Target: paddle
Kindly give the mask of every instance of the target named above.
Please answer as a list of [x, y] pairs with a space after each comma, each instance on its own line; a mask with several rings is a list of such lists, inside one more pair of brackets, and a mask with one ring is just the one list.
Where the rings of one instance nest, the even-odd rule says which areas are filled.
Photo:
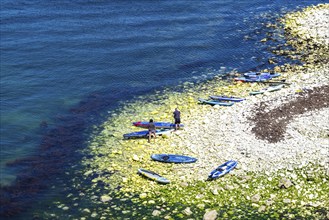
[[202, 168], [206, 168], [206, 166], [184, 166], [180, 167], [171, 168], [176, 170], [177, 169], [189, 169]]

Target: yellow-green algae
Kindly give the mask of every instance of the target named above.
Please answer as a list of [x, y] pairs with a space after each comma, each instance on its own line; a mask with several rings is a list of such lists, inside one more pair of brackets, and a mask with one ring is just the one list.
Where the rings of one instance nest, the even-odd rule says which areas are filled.
[[[153, 142], [147, 144], [147, 139], [123, 140], [122, 134], [141, 129], [132, 126], [131, 122], [153, 118], [156, 121], [172, 121], [172, 113], [175, 107], [179, 107], [185, 119], [190, 114], [196, 111], [200, 114], [209, 110], [209, 106], [198, 105], [197, 97], [205, 97], [214, 93], [236, 96], [247, 96], [249, 92], [259, 86], [255, 84], [236, 83], [229, 85], [218, 78], [205, 83], [186, 88], [183, 93], [166, 91], [163, 95], [158, 94], [153, 97], [139, 97], [134, 103], [126, 103], [120, 112], [105, 123], [103, 131], [92, 141], [86, 152], [94, 156], [90, 159], [85, 161], [85, 165], [91, 167], [84, 175], [93, 177], [95, 173], [100, 174], [110, 172], [112, 175], [99, 175], [92, 179], [93, 184], [92, 189], [97, 191], [100, 181], [106, 186], [97, 200], [102, 200], [109, 197], [117, 199], [112, 201], [112, 209], [107, 211], [101, 210], [102, 216], [114, 216], [119, 219], [118, 212], [123, 212], [123, 217], [149, 216], [169, 219], [186, 218], [190, 217], [201, 218], [208, 209], [222, 210], [217, 214], [224, 218], [280, 218], [284, 216], [288, 218], [316, 216], [323, 219], [328, 210], [328, 195], [329, 191], [328, 178], [325, 174], [325, 170], [316, 166], [310, 166], [312, 180], [306, 176], [307, 169], [290, 171], [284, 170], [270, 176], [263, 174], [249, 173], [244, 176], [237, 176], [233, 173], [215, 181], [204, 182], [199, 176], [193, 175], [197, 168], [187, 164], [164, 164], [150, 160], [150, 155], [154, 153], [167, 153], [184, 154], [197, 157], [187, 147], [172, 145], [172, 138], [181, 138], [174, 133], [166, 137], [159, 137]], [[160, 174], [171, 180], [171, 184], [162, 185], [137, 175], [137, 168], [145, 168]], [[280, 189], [279, 183], [282, 178], [289, 176], [297, 177], [293, 187], [286, 189]], [[188, 174], [182, 172], [185, 167], [191, 167]], [[129, 206], [122, 204], [128, 201], [133, 203]], [[103, 206], [105, 202], [99, 202], [99, 207]], [[192, 213], [185, 211], [187, 206]], [[153, 100], [148, 103], [144, 100]], [[160, 211], [154, 213], [154, 209]]]
[[[175, 133], [168, 136], [156, 138], [155, 142], [147, 143], [147, 139], [123, 140], [122, 134], [141, 129], [132, 126], [133, 121], [145, 121], [152, 118], [156, 121], [173, 121], [172, 113], [176, 105], [181, 110], [183, 121], [188, 121], [189, 115], [196, 112], [201, 115], [209, 110], [209, 106], [199, 105], [196, 99], [213, 94], [220, 94], [244, 97], [251, 91], [261, 88], [259, 84], [247, 84], [239, 83], [229, 84], [219, 78], [197, 85], [186, 83], [182, 92], [173, 92], [167, 88], [163, 93], [157, 92], [153, 96], [141, 97], [130, 103], [125, 103], [120, 112], [111, 115], [102, 127], [102, 131], [91, 141], [84, 153], [91, 156], [82, 161], [86, 168], [83, 175], [93, 183], [87, 189], [79, 179], [73, 179], [74, 187], [82, 192], [77, 195], [68, 195], [64, 203], [58, 203], [58, 208], [62, 211], [61, 216], [72, 216], [66, 203], [79, 207], [79, 213], [75, 213], [76, 219], [182, 219], [200, 219], [208, 210], [217, 210], [219, 219], [329, 219], [329, 178], [324, 168], [311, 164], [303, 168], [291, 170], [284, 169], [269, 175], [265, 173], [247, 173], [243, 176], [238, 176], [233, 172], [215, 181], [204, 181], [199, 176], [193, 175], [198, 167], [187, 164], [164, 164], [150, 160], [150, 155], [154, 153], [170, 153], [197, 156], [184, 145], [174, 145], [172, 140], [181, 137]], [[162, 185], [137, 175], [137, 168], [149, 169], [162, 175], [171, 180], [171, 184]], [[284, 65], [275, 69], [280, 70], [287, 70], [282, 74], [285, 78], [291, 70], [298, 70], [313, 67], [311, 63], [303, 66], [296, 66]], [[291, 180], [291, 186], [284, 187], [280, 183], [284, 177]], [[43, 214], [50, 218], [56, 218], [59, 214], [47, 213]], [[286, 27], [293, 23], [288, 15], [286, 19]], [[311, 7], [303, 11], [316, 10], [316, 7]], [[180, 132], [189, 132], [187, 128]], [[299, 16], [300, 12], [292, 14]], [[322, 5], [318, 7], [329, 7]]]
[[[197, 101], [198, 97], [206, 97], [210, 95], [210, 91], [215, 91], [222, 94], [224, 93], [229, 94], [230, 91], [236, 91], [237, 94], [246, 89], [240, 89], [231, 85], [220, 86], [227, 83], [218, 80], [214, 80], [205, 84], [199, 85], [182, 93], [178, 92], [172, 93], [164, 93], [164, 95], [156, 95], [150, 98], [152, 102], [146, 102], [142, 97], [137, 101], [125, 105], [120, 113], [114, 117], [112, 116], [104, 125], [104, 129], [99, 136], [97, 136], [90, 146], [91, 153], [94, 157], [89, 161], [85, 162], [94, 168], [96, 172], [110, 172], [115, 171], [113, 175], [105, 181], [115, 187], [120, 184], [122, 192], [137, 192], [142, 184], [143, 186], [143, 192], [153, 190], [158, 187], [163, 187], [156, 184], [151, 184], [145, 185], [145, 180], [137, 175], [137, 168], [143, 168], [152, 170], [168, 178], [173, 182], [180, 182], [182, 177], [179, 173], [179, 167], [189, 165], [165, 164], [155, 162], [150, 159], [150, 155], [154, 153], [162, 153], [187, 154], [191, 156], [196, 156], [183, 146], [176, 146], [171, 144], [171, 138], [179, 138], [174, 132], [173, 135], [158, 137], [149, 144], [146, 139], [139, 139], [123, 140], [123, 134], [135, 131], [142, 130], [131, 125], [133, 121], [147, 121], [151, 118], [157, 121], [173, 121], [173, 117], [172, 112], [177, 105], [186, 119], [195, 111], [207, 111], [207, 106], [200, 106]], [[245, 84], [239, 84], [244, 88], [248, 87], [251, 85]], [[90, 175], [94, 172], [90, 171], [85, 174]]]

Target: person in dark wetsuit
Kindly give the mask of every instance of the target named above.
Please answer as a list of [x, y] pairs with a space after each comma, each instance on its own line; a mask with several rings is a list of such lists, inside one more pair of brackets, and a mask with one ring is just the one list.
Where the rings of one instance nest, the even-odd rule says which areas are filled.
[[150, 143], [151, 138], [153, 135], [155, 140], [156, 136], [156, 129], [154, 124], [153, 119], [150, 119], [148, 127], [148, 133], [149, 131], [148, 136], [148, 142]]
[[180, 116], [180, 112], [177, 107], [176, 109], [175, 107], [175, 111], [173, 113], [174, 118], [175, 122], [174, 121], [175, 126], [175, 130], [177, 130], [180, 126], [181, 121]]

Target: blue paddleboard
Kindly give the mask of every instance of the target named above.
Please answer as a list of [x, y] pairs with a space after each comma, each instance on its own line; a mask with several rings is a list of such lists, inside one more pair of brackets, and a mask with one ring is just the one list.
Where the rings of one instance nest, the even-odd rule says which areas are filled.
[[256, 76], [258, 77], [240, 77], [234, 78], [235, 81], [250, 82], [264, 82], [269, 80], [273, 78], [269, 77], [262, 77]]
[[[148, 137], [149, 132], [148, 130], [144, 130], [142, 131], [134, 132], [125, 134], [123, 135], [124, 139], [135, 138], [144, 138]], [[163, 134], [167, 134], [173, 131], [173, 129], [165, 129], [161, 130], [156, 130], [156, 135], [161, 136]]]
[[240, 102], [246, 99], [242, 98], [236, 97], [220, 96], [217, 96], [213, 95], [208, 97], [212, 98], [210, 99], [221, 101], [229, 101], [236, 102]]
[[231, 106], [235, 103], [233, 102], [226, 102], [224, 101], [222, 102], [214, 100], [207, 100], [199, 98], [200, 99], [198, 99], [200, 103], [212, 105], [228, 106]]
[[231, 160], [229, 160], [212, 171], [211, 172], [208, 177], [209, 180], [216, 179], [228, 173], [237, 166], [237, 161]]
[[151, 157], [153, 160], [162, 162], [171, 163], [193, 163], [197, 161], [197, 159], [189, 156], [180, 155], [172, 154], [152, 154]]
[[[174, 123], [166, 122], [154, 122], [154, 124], [156, 128], [165, 129], [173, 129], [175, 128], [175, 124]], [[148, 128], [149, 122], [137, 121], [139, 122], [133, 122], [133, 125], [137, 127]], [[182, 124], [180, 124], [179, 127], [184, 127], [184, 125]]]
[[272, 73], [274, 74], [267, 72], [247, 72], [249, 73], [244, 73], [244, 77], [255, 77], [259, 76], [264, 77], [268, 77], [268, 76], [272, 78], [278, 77], [281, 75], [278, 73]]

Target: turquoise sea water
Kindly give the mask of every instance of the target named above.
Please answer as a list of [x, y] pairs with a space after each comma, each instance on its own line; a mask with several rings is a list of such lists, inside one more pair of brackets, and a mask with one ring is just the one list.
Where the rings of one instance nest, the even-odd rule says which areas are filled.
[[[92, 125], [101, 123], [107, 112], [115, 109], [120, 100], [131, 100], [134, 95], [149, 94], [164, 87], [174, 87], [186, 81], [199, 82], [235, 70], [242, 72], [273, 67], [266, 61], [276, 55], [270, 53], [269, 45], [260, 43], [270, 30], [265, 24], [269, 22], [274, 23], [279, 16], [287, 12], [301, 7], [326, 2], [312, 0], [304, 1], [262, 0], [240, 1], [107, 1], [26, 1], [22, 0], [14, 1], [2, 0], [1, 5], [0, 89], [1, 99], [0, 169], [2, 186], [18, 185], [15, 181], [24, 179], [24, 174], [31, 172], [41, 157], [53, 158], [58, 153], [56, 149], [68, 149], [65, 159], [74, 158], [75, 145], [83, 146]], [[281, 44], [275, 40], [282, 39], [272, 30], [273, 44]], [[60, 173], [54, 171], [50, 178], [60, 178]], [[279, 57], [278, 62], [291, 62]], [[55, 195], [42, 195], [50, 200]], [[48, 170], [52, 170], [54, 163], [49, 163]], [[36, 178], [43, 178], [39, 173]], [[52, 148], [51, 153], [46, 150]], [[58, 161], [55, 166], [60, 166]], [[28, 184], [32, 181], [24, 181]]]

